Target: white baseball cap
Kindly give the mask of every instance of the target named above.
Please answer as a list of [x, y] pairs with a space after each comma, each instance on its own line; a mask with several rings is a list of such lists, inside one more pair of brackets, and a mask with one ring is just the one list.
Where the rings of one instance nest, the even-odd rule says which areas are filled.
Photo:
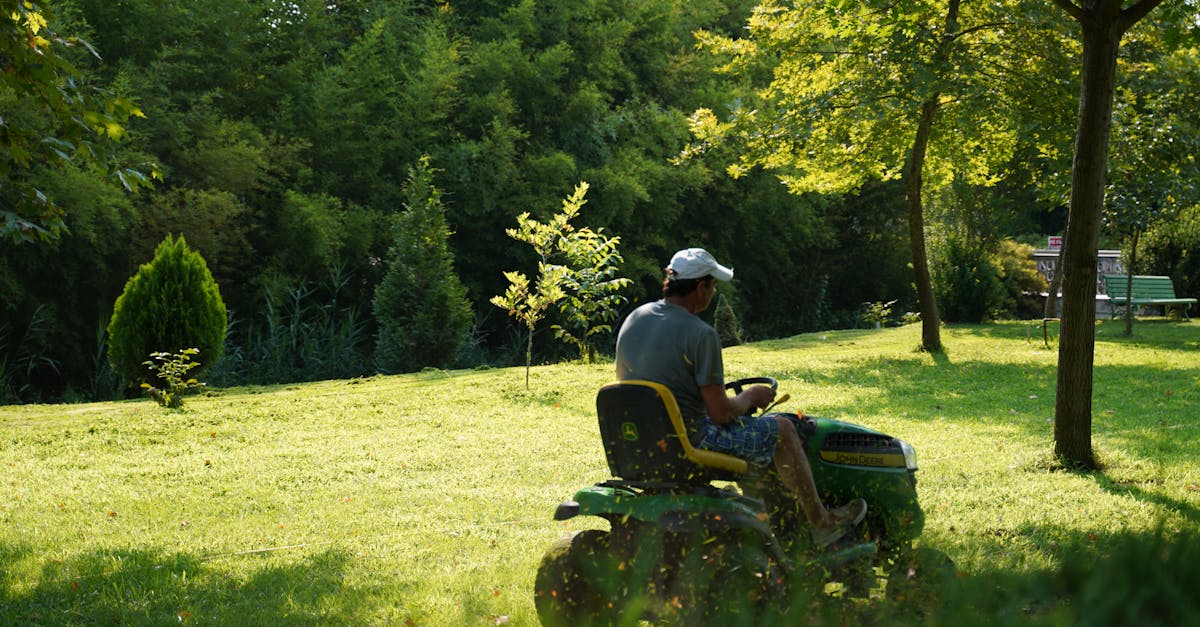
[[673, 272], [674, 278], [683, 279], [696, 279], [711, 275], [718, 280], [727, 281], [733, 278], [733, 270], [718, 263], [712, 255], [702, 248], [688, 248], [675, 253], [667, 268]]

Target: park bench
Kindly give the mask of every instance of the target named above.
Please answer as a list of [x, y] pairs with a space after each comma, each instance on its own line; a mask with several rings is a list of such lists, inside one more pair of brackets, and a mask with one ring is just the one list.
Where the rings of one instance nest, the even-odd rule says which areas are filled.
[[1188, 319], [1188, 308], [1197, 302], [1197, 298], [1177, 298], [1170, 277], [1138, 275], [1133, 276], [1131, 287], [1127, 276], [1105, 274], [1103, 277], [1110, 301], [1113, 306], [1113, 317], [1117, 314], [1118, 306], [1162, 305], [1165, 307], [1182, 305], [1184, 317]]

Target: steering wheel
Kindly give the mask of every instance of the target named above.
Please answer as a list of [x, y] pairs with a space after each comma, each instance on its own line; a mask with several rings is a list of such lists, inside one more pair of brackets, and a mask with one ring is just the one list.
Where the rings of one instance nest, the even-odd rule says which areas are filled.
[[768, 385], [773, 390], [777, 390], [779, 384], [775, 379], [770, 377], [761, 376], [755, 377], [744, 378], [725, 383], [725, 388], [733, 390], [735, 394], [740, 394], [744, 388], [753, 385]]
[[[740, 379], [726, 383], [724, 388], [733, 390], [735, 394], [740, 394], [745, 387], [752, 385], [767, 385], [773, 390], [777, 390], [779, 384], [775, 379], [770, 377], [761, 376]], [[790, 395], [785, 394], [778, 397], [768, 406], [761, 408], [761, 415], [765, 415], [767, 411], [784, 402], [790, 400]], [[756, 408], [751, 408], [750, 415], [754, 415]]]

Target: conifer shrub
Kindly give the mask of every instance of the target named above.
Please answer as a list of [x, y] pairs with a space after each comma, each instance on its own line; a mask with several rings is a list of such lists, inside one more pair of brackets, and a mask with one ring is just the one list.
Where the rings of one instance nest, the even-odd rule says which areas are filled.
[[394, 243], [389, 252], [386, 273], [375, 293], [373, 307], [379, 330], [376, 345], [376, 360], [381, 371], [390, 373], [411, 372], [427, 367], [441, 368], [452, 365], [467, 337], [473, 318], [465, 288], [454, 271], [453, 256], [448, 247], [450, 233], [440, 192], [432, 183], [433, 171], [426, 157], [412, 170], [406, 188], [405, 211], [397, 217]]
[[714, 327], [717, 331], [720, 338], [722, 347], [738, 346], [743, 343], [743, 332], [742, 327], [731, 304], [729, 298], [722, 296], [719, 301], [714, 314]]
[[217, 285], [201, 255], [188, 247], [183, 237], [168, 236], [157, 246], [153, 259], [140, 267], [136, 274], [127, 282], [123, 292], [116, 302], [108, 328], [108, 356], [114, 370], [131, 385], [149, 383], [157, 387], [164, 383], [155, 370], [145, 365], [154, 353], [176, 353], [185, 349], [198, 348], [196, 372], [216, 362], [222, 354], [227, 323], [227, 312]]

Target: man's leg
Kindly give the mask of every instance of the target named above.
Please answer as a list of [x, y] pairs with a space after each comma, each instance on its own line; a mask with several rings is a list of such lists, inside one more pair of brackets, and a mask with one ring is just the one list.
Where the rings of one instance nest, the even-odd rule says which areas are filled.
[[820, 500], [802, 442], [792, 421], [784, 416], [776, 416], [775, 419], [779, 425], [779, 440], [775, 451], [774, 463], [781, 481], [796, 497], [805, 513], [811, 526], [826, 526], [834, 523], [827, 510]]

